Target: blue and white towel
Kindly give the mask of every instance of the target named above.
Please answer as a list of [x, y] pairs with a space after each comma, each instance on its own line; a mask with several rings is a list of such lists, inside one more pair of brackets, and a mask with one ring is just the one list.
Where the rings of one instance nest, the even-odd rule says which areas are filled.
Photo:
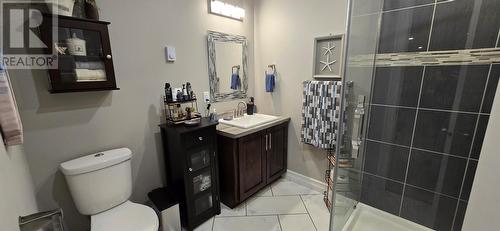
[[303, 84], [303, 102], [301, 138], [304, 143], [309, 144], [322, 149], [334, 149], [338, 135], [341, 100], [341, 93], [342, 81], [305, 81]]
[[273, 64], [272, 66], [269, 66], [265, 73], [265, 86], [266, 92], [274, 92], [274, 90], [276, 82], [276, 70]]
[[266, 92], [273, 92], [275, 87], [275, 75], [273, 74], [266, 74], [265, 84]]

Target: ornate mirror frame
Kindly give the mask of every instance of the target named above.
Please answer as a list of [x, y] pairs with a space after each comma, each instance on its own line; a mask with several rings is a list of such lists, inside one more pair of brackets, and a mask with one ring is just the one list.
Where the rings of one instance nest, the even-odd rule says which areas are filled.
[[[212, 31], [208, 31], [207, 41], [208, 47], [208, 59], [209, 79], [211, 99], [212, 103], [232, 100], [239, 99], [243, 99], [247, 98], [248, 82], [248, 43], [246, 37], [244, 36], [227, 34], [219, 32]], [[241, 88], [240, 90], [226, 93], [221, 93], [219, 87], [219, 81], [217, 76], [216, 63], [216, 54], [215, 45], [217, 41], [222, 42], [230, 42], [242, 44], [242, 65]]]

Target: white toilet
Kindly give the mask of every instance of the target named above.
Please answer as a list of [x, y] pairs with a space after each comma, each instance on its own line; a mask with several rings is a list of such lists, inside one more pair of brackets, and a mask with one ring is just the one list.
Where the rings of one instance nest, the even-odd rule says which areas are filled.
[[60, 168], [65, 176], [72, 196], [78, 210], [82, 214], [91, 216], [91, 231], [157, 231], [159, 226], [159, 222], [155, 211], [151, 208], [144, 205], [133, 203], [128, 200], [131, 195], [132, 191], [131, 150], [127, 148], [122, 148], [89, 155], [60, 164]]

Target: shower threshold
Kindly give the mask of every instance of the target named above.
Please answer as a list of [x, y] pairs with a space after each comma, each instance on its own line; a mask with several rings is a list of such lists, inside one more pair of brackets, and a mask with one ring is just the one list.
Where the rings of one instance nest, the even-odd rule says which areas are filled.
[[404, 219], [394, 215], [377, 209], [362, 203], [358, 203], [352, 214], [349, 218], [347, 222], [342, 231], [364, 231], [368, 230], [373, 231], [399, 231], [403, 230], [414, 231], [431, 231], [433, 230], [423, 226]]

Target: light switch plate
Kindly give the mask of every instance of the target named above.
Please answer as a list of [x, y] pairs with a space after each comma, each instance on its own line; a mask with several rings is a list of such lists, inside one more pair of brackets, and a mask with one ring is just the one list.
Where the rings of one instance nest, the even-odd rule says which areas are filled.
[[203, 97], [205, 102], [210, 102], [210, 93], [208, 92], [203, 92]]
[[166, 46], [165, 49], [166, 60], [169, 62], [173, 62], [176, 61], [176, 51], [175, 47], [170, 46]]

